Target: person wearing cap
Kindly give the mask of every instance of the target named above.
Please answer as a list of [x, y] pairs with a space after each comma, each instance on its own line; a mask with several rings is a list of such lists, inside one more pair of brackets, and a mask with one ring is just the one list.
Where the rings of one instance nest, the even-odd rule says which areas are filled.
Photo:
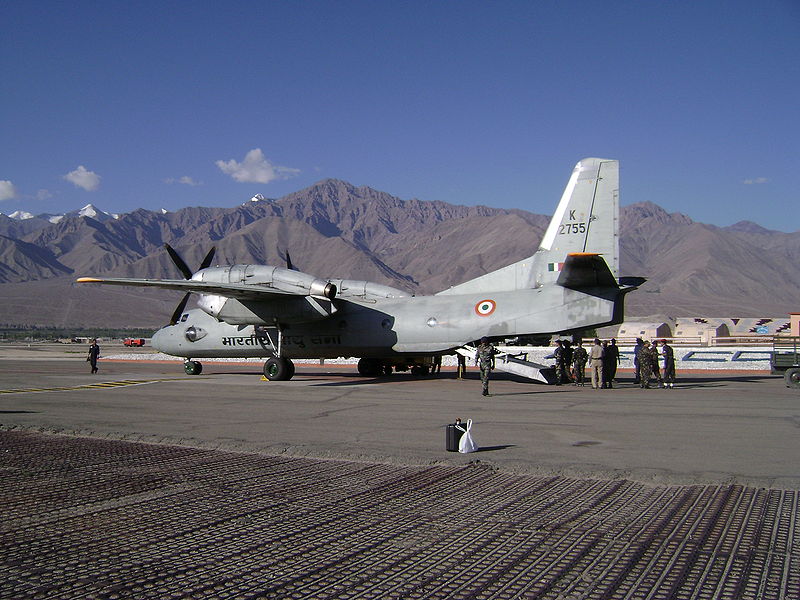
[[669, 346], [666, 339], [661, 339], [662, 353], [664, 361], [663, 382], [663, 388], [674, 389], [675, 373], [675, 361], [673, 348]]
[[494, 368], [495, 364], [494, 360], [495, 350], [487, 337], [482, 337], [476, 349], [476, 353], [475, 364], [480, 366], [480, 376], [482, 384], [482, 395], [486, 396], [490, 396], [488, 388], [490, 372]]

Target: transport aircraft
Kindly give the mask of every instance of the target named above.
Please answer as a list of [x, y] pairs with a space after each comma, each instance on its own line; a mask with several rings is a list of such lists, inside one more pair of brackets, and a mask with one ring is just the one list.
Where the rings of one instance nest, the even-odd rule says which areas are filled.
[[[577, 163], [538, 249], [530, 257], [429, 296], [413, 296], [402, 290], [373, 282], [342, 279], [323, 279], [295, 270], [287, 256], [287, 267], [252, 265], [211, 266], [213, 249], [194, 273], [170, 246], [166, 248], [185, 280], [83, 277], [77, 282], [166, 288], [186, 291], [169, 324], [155, 333], [151, 345], [167, 354], [184, 357], [186, 373], [195, 374], [203, 369], [197, 359], [215, 357], [265, 357], [264, 374], [269, 380], [288, 380], [295, 374], [292, 359], [359, 357], [358, 370], [363, 375], [376, 376], [409, 369], [415, 374], [425, 374], [434, 357], [452, 353], [484, 336], [496, 341], [510, 337], [572, 332], [623, 322], [624, 296], [646, 280], [638, 277], [618, 278], [619, 247], [619, 163], [615, 160], [588, 158]], [[199, 308], [184, 312], [188, 296], [197, 293]]]

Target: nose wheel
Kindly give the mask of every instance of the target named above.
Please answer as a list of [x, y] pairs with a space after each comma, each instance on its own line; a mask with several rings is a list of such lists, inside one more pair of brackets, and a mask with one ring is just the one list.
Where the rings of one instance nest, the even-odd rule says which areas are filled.
[[264, 365], [264, 376], [271, 381], [288, 381], [295, 375], [295, 368], [294, 364], [290, 359], [273, 357], [267, 360]]
[[186, 374], [191, 375], [198, 375], [202, 373], [202, 365], [199, 361], [187, 360], [184, 363], [184, 369]]

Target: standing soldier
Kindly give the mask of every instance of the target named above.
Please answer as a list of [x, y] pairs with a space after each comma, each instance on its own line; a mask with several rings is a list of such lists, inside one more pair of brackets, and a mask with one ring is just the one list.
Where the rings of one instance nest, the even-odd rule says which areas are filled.
[[98, 344], [96, 339], [92, 339], [91, 344], [89, 347], [87, 356], [86, 361], [90, 362], [91, 368], [91, 374], [94, 374], [98, 372], [97, 362], [100, 354], [100, 348]]
[[603, 370], [603, 349], [599, 339], [595, 337], [590, 356], [591, 382], [593, 389], [599, 389], [602, 382]]
[[640, 384], [640, 358], [641, 350], [643, 346], [643, 342], [642, 338], [636, 338], [636, 344], [634, 348], [634, 384]]
[[495, 366], [494, 361], [495, 350], [487, 337], [482, 337], [479, 344], [476, 349], [476, 353], [475, 364], [480, 366], [480, 376], [483, 390], [482, 393], [483, 396], [489, 396], [488, 386], [490, 373]]
[[566, 353], [563, 347], [561, 340], [558, 339], [555, 341], [556, 347], [553, 354], [555, 361], [556, 381], [555, 385], [561, 385], [566, 376]]
[[663, 384], [665, 388], [674, 388], [675, 374], [675, 365], [674, 352], [672, 347], [668, 345], [666, 339], [662, 339], [661, 342], [664, 361]]
[[660, 356], [658, 348], [658, 342], [654, 340], [650, 349], [651, 359], [651, 364], [652, 374], [655, 379], [657, 383], [657, 387], [663, 387], [663, 382], [662, 378], [659, 364]]
[[616, 375], [617, 368], [620, 363], [620, 355], [618, 346], [616, 344], [616, 339], [612, 338], [605, 350], [607, 354], [607, 360], [604, 365], [604, 369], [608, 368], [609, 372], [605, 376], [608, 383], [608, 387], [611, 388]]
[[575, 381], [574, 385], [581, 386], [585, 386], [584, 380], [585, 368], [588, 358], [588, 354], [585, 348], [582, 347], [582, 342], [578, 341], [577, 346], [573, 352], [573, 361], [575, 377]]
[[649, 389], [650, 387], [649, 383], [652, 371], [652, 354], [650, 350], [650, 343], [647, 341], [643, 341], [642, 347], [639, 353], [639, 365], [638, 372], [640, 387], [643, 389]]

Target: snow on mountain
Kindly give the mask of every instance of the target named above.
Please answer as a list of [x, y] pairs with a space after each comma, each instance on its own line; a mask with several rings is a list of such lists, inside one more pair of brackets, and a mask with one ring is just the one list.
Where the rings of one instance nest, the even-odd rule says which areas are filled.
[[18, 210], [8, 215], [11, 218], [20, 221], [32, 219], [36, 218], [44, 220], [55, 225], [66, 217], [85, 217], [92, 218], [99, 221], [105, 221], [111, 219], [118, 219], [120, 214], [107, 213], [90, 204], [87, 205], [78, 210], [68, 212], [64, 214], [54, 214], [46, 213], [35, 215], [27, 211], [22, 210]]
[[25, 220], [29, 219], [34, 218], [33, 214], [26, 211], [18, 210], [8, 215], [11, 219], [21, 220]]

